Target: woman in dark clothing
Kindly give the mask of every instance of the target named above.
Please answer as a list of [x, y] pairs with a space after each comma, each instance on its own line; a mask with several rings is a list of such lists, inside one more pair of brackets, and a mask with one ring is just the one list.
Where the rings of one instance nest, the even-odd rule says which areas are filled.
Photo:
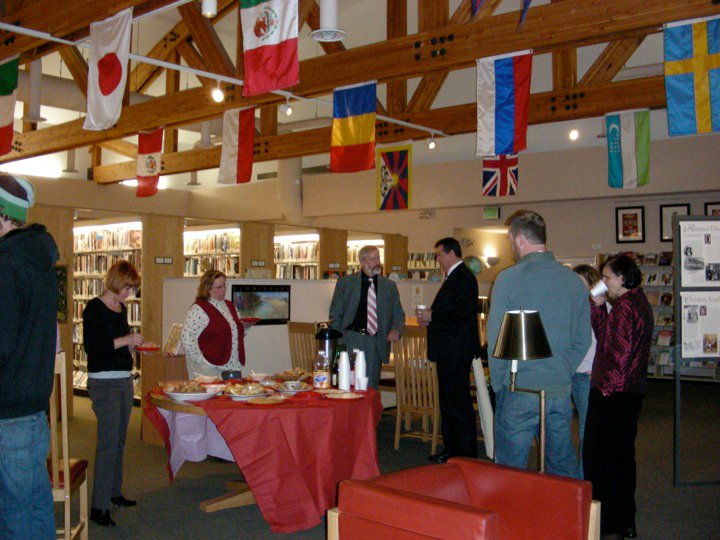
[[607, 295], [612, 305], [609, 314], [605, 306], [606, 296], [594, 297], [590, 320], [598, 342], [591, 377], [591, 386], [584, 441], [583, 458], [585, 478], [593, 483], [593, 498], [602, 501], [601, 532], [605, 538], [637, 537], [635, 525], [635, 493], [636, 477], [635, 444], [638, 420], [646, 383], [648, 359], [654, 323], [652, 309], [640, 285], [641, 273], [634, 261], [625, 255], [608, 260], [601, 272], [608, 291]]
[[141, 283], [139, 273], [132, 264], [125, 260], [119, 260], [109, 270], [105, 279], [106, 290], [88, 303], [83, 313], [83, 340], [88, 362], [88, 391], [98, 423], [93, 492], [90, 519], [103, 526], [116, 526], [109, 513], [110, 504], [116, 507], [136, 506], [136, 502], [125, 498], [121, 492], [124, 446], [133, 400], [133, 383], [131, 371], [133, 364], [132, 351], [144, 341], [141, 334], [131, 332], [128, 322], [125, 302]]

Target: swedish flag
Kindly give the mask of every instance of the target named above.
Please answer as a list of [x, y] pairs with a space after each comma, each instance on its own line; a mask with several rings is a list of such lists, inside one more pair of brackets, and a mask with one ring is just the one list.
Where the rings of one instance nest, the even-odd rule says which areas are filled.
[[668, 114], [669, 133], [674, 136], [720, 131], [720, 17], [699, 22], [666, 26], [664, 31], [665, 83]]

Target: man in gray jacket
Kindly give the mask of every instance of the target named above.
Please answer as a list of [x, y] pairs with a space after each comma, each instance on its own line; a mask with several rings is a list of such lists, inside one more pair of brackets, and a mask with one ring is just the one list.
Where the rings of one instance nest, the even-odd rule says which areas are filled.
[[492, 357], [505, 311], [518, 309], [535, 310], [539, 312], [552, 352], [552, 357], [520, 363], [517, 376], [517, 386], [546, 390], [547, 472], [579, 478], [576, 453], [571, 440], [571, 378], [587, 350], [591, 342], [590, 310], [587, 291], [578, 275], [556, 261], [552, 253], [546, 251], [546, 229], [544, 219], [537, 213], [521, 209], [507, 219], [508, 236], [516, 263], [499, 274], [493, 287], [488, 324], [488, 349], [492, 385], [496, 395], [495, 438], [495, 462], [522, 468], [526, 466], [531, 443], [539, 428], [539, 407], [537, 395], [520, 392], [510, 392], [510, 361]]
[[368, 384], [377, 390], [380, 376], [381, 365], [388, 362], [391, 343], [398, 341], [405, 325], [405, 314], [401, 305], [396, 284], [381, 275], [381, 267], [379, 249], [374, 246], [364, 246], [358, 253], [361, 271], [341, 278], [337, 282], [329, 310], [331, 327], [343, 333], [342, 341], [351, 352], [354, 347], [364, 351], [366, 360]]

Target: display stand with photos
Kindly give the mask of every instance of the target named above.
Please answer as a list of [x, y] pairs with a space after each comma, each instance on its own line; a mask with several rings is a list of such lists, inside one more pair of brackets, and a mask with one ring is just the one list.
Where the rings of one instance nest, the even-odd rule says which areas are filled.
[[682, 389], [683, 373], [689, 369], [700, 365], [714, 367], [714, 381], [720, 380], [718, 339], [720, 335], [720, 217], [706, 216], [673, 216], [675, 275], [675, 320], [679, 322], [675, 327], [675, 360], [674, 364], [675, 396], [673, 473], [673, 485], [720, 485], [720, 479], [697, 482], [681, 481], [682, 418]]

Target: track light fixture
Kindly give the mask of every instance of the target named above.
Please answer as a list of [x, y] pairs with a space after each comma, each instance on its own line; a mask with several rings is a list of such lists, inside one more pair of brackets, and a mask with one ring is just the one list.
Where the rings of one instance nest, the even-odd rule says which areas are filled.
[[290, 103], [290, 99], [288, 96], [285, 103], [280, 106], [280, 110], [288, 117], [292, 115], [294, 110], [291, 104]]
[[436, 147], [436, 143], [434, 139], [434, 134], [431, 134], [431, 138], [427, 141], [427, 146], [429, 150], [434, 150]]
[[201, 12], [204, 17], [209, 18], [214, 18], [217, 14], [217, 0], [202, 0], [201, 7]]
[[217, 83], [217, 87], [212, 90], [211, 95], [212, 99], [217, 103], [219, 103], [223, 101], [225, 97], [224, 93], [220, 86], [220, 82], [218, 79]]

